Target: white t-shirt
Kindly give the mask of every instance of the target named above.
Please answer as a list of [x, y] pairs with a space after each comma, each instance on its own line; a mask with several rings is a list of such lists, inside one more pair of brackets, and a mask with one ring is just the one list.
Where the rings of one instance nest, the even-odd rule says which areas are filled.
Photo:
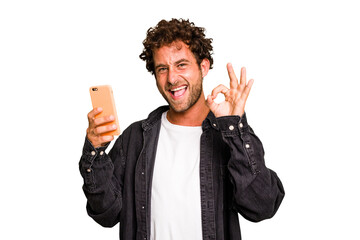
[[169, 122], [166, 117], [167, 111], [162, 116], [160, 134], [156, 154], [152, 185], [151, 204], [151, 240], [182, 240], [186, 239], [197, 240], [201, 240], [202, 236], [201, 213], [199, 168], [200, 160], [200, 137], [202, 133], [202, 127], [191, 127], [176, 125]]

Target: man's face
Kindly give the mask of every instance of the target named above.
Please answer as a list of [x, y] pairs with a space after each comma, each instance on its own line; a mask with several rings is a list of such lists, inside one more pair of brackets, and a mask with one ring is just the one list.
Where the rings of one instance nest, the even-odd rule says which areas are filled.
[[154, 57], [155, 75], [158, 89], [170, 106], [175, 112], [184, 112], [193, 106], [199, 99], [202, 93], [202, 81], [203, 77], [202, 70], [199, 66], [193, 54], [187, 45], [180, 41], [178, 41], [166, 46], [164, 46], [154, 51]]

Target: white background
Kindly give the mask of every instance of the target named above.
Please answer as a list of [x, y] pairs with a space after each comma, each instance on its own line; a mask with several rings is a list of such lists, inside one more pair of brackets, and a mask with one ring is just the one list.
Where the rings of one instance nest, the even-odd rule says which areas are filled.
[[249, 122], [264, 144], [267, 166], [277, 172], [284, 184], [286, 196], [278, 212], [273, 219], [257, 223], [251, 223], [240, 217], [243, 240], [268, 239], [360, 239], [358, 217], [360, 213], [358, 148], [359, 124], [360, 38], [359, 34], [360, 10], [355, 1], [319, 1], [314, 0], [290, 1], [194, 1], [93, 1], [89, 0], [31, 1], [3, 0], [0, 4], [0, 130], [1, 134], [0, 191], [0, 239], [118, 239], [118, 226], [111, 229], [104, 229], [87, 216], [85, 208], [86, 200], [82, 192], [82, 179], [77, 169], [87, 125], [86, 114], [92, 109], [88, 89], [92, 85], [109, 84], [113, 87], [121, 128], [125, 129], [130, 123], [145, 118], [149, 112], [165, 102], [157, 91], [154, 78], [145, 70], [145, 63], [138, 58], [147, 29], [162, 19], [186, 18], [207, 29], [207, 36], [213, 38], [214, 54], [214, 68], [204, 80], [205, 95], [220, 83], [229, 84], [225, 64], [231, 61], [238, 73], [241, 66], [247, 66], [247, 75], [255, 81], [246, 109]]

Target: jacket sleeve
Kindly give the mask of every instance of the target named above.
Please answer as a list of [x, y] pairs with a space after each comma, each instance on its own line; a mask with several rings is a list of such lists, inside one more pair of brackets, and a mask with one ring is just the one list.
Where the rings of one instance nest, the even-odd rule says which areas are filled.
[[217, 119], [222, 135], [223, 139], [230, 149], [230, 158], [228, 164], [230, 179], [233, 185], [233, 207], [245, 218], [251, 221], [256, 222], [270, 218], [276, 213], [284, 197], [285, 192], [282, 184], [279, 178], [275, 172], [265, 166], [264, 155], [264, 150], [260, 139], [256, 136], [251, 128], [248, 124], [245, 113], [241, 118], [238, 116], [231, 116], [221, 117]]
[[122, 181], [124, 165], [124, 157], [121, 150], [121, 136], [116, 142], [109, 153], [109, 155], [105, 153], [107, 146], [98, 148], [94, 148], [89, 140], [86, 138], [81, 158], [79, 164], [80, 173], [84, 181], [83, 190], [87, 199], [87, 203], [86, 208], [89, 216], [93, 218], [96, 222], [105, 227], [112, 227], [119, 222], [119, 217], [122, 206]]

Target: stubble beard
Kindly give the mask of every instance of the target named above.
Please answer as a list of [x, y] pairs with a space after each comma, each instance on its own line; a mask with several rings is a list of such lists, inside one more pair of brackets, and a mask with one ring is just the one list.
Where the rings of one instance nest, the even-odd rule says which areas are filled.
[[187, 91], [189, 91], [189, 95], [188, 99], [185, 99], [185, 102], [180, 104], [178, 104], [170, 99], [169, 98], [164, 92], [161, 92], [162, 95], [169, 105], [171, 109], [178, 113], [181, 113], [186, 111], [191, 108], [191, 107], [197, 103], [201, 96], [203, 89], [202, 83], [203, 79], [201, 79], [199, 83], [200, 84], [194, 85], [191, 88], [189, 84], [187, 85], [188, 87]]

